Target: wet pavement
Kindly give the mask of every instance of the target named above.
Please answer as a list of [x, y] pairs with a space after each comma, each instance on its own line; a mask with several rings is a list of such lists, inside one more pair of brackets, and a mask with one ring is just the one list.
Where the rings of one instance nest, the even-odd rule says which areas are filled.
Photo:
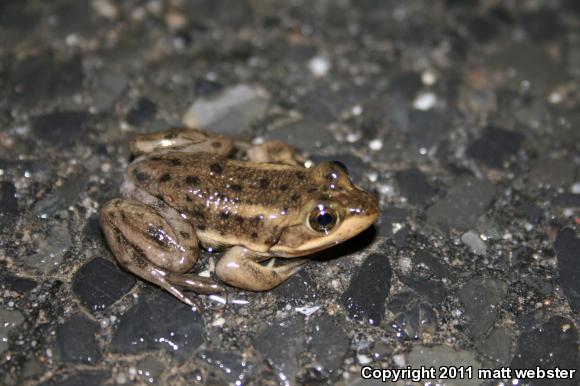
[[[580, 369], [578, 326], [580, 319], [580, 8], [577, 0], [479, 1], [361, 0], [318, 1], [246, 0], [67, 0], [49, 1], [0, 1], [0, 384], [5, 385], [367, 385], [383, 383], [360, 378], [361, 367], [397, 369], [452, 365], [473, 369]], [[345, 164], [353, 181], [381, 200], [381, 218], [373, 228], [337, 248], [323, 252], [294, 277], [271, 292], [255, 293], [229, 289], [232, 303], [223, 309], [206, 297], [202, 315], [118, 267], [104, 241], [96, 218], [101, 205], [117, 195], [129, 157], [127, 142], [136, 133], [159, 131], [186, 123], [247, 140], [283, 139], [314, 161], [338, 160]], [[512, 377], [487, 381], [454, 378], [441, 381], [445, 385], [512, 385]], [[524, 385], [578, 385], [578, 374], [574, 379], [520, 379]], [[203, 255], [210, 271], [219, 254]]]

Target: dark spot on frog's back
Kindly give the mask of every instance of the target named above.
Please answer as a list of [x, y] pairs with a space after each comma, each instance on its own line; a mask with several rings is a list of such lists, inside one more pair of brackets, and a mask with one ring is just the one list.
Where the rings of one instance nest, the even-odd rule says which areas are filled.
[[181, 161], [178, 159], [171, 159], [171, 161], [170, 161], [172, 165], [173, 166], [178, 166], [182, 165]]
[[198, 177], [194, 176], [187, 176], [185, 179], [186, 184], [196, 185], [199, 184], [200, 181]]
[[299, 180], [304, 180], [306, 177], [304, 173], [305, 172], [297, 172], [296, 174], [296, 178]]
[[220, 164], [216, 163], [214, 163], [209, 166], [211, 172], [218, 174], [222, 173], [223, 169], [223, 168]]
[[260, 178], [258, 182], [261, 189], [265, 189], [269, 187], [270, 183], [270, 181], [266, 178]]
[[300, 197], [301, 196], [297, 193], [294, 193], [291, 197], [291, 201], [294, 203], [298, 202], [298, 201]]
[[230, 187], [231, 190], [237, 192], [241, 192], [242, 190], [242, 186], [238, 184], [232, 184]]
[[160, 182], [167, 182], [171, 180], [171, 175], [168, 173], [166, 173], [162, 175], [159, 179]]
[[234, 221], [235, 220], [237, 224], [242, 225], [244, 223], [244, 219], [243, 217], [239, 215], [235, 215], [234, 217]]
[[290, 187], [286, 184], [283, 184], [279, 186], [279, 190], [284, 191], [288, 190], [289, 188]]
[[220, 214], [220, 218], [223, 220], [227, 220], [230, 216], [230, 213], [228, 212], [221, 212]]
[[135, 169], [134, 172], [134, 176], [137, 181], [143, 183], [143, 182], [147, 182], [150, 178], [150, 176], [146, 173], [137, 169]]

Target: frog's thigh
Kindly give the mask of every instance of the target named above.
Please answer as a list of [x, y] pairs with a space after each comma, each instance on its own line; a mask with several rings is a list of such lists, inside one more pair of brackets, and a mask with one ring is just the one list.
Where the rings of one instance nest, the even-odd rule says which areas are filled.
[[200, 293], [207, 293], [220, 292], [219, 285], [207, 278], [203, 278], [195, 282], [196, 276], [184, 273], [192, 268], [199, 256], [196, 237], [193, 229], [190, 224], [177, 216], [167, 215], [163, 217], [151, 207], [137, 201], [122, 199], [115, 199], [108, 202], [101, 210], [100, 219], [102, 228], [108, 243], [115, 257], [122, 266], [142, 278], [160, 286], [187, 304], [193, 306], [193, 302], [183, 294], [178, 287]]
[[143, 134], [134, 137], [130, 143], [131, 154], [135, 156], [173, 151], [193, 153], [203, 152], [227, 156], [233, 150], [233, 141], [222, 135], [209, 134], [198, 129], [180, 128], [159, 132]]
[[271, 140], [252, 147], [247, 150], [247, 154], [250, 161], [262, 163], [279, 163], [293, 165], [303, 165], [305, 159], [297, 154], [294, 148], [284, 142], [277, 140]]
[[276, 267], [270, 266], [263, 266], [257, 262], [263, 259], [259, 256], [252, 255], [250, 251], [242, 247], [233, 247], [220, 258], [216, 267], [216, 274], [218, 278], [226, 283], [239, 288], [254, 291], [264, 291], [274, 288], [297, 272], [305, 261], [301, 259], [294, 259], [287, 261], [284, 265]]

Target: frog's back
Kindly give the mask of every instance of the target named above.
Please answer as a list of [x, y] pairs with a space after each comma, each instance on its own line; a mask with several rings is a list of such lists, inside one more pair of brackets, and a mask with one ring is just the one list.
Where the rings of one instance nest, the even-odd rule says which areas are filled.
[[130, 166], [128, 176], [137, 187], [157, 197], [187, 217], [199, 232], [215, 232], [217, 237], [238, 237], [242, 242], [245, 237], [254, 243], [270, 243], [280, 227], [286, 225], [300, 210], [304, 193], [316, 189], [308, 175], [308, 169], [288, 165], [268, 164], [261, 164], [232, 160], [218, 155], [202, 153], [169, 153], [149, 157]]

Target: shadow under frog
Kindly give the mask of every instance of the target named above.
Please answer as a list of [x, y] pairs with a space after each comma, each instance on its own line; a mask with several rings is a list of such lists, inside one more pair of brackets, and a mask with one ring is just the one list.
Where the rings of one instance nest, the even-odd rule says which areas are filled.
[[[236, 143], [230, 138], [193, 129], [176, 129], [171, 131], [139, 135], [129, 144], [133, 158], [128, 168], [121, 190], [121, 196], [106, 203], [100, 211], [100, 223], [107, 242], [120, 265], [142, 278], [160, 286], [188, 305], [195, 306], [193, 301], [185, 292], [208, 294], [225, 292], [225, 287], [220, 282], [251, 291], [265, 291], [277, 286], [298, 271], [305, 260], [301, 258], [340, 244], [367, 229], [379, 216], [378, 203], [372, 195], [353, 185], [339, 163], [325, 162], [310, 168], [300, 167], [300, 159], [289, 145], [279, 141], [269, 141], [256, 146]], [[200, 256], [199, 245], [205, 249], [226, 249], [216, 266], [215, 273], [218, 280], [191, 272]], [[285, 259], [282, 265], [275, 264], [276, 258]], [[239, 160], [229, 157], [236, 152], [241, 156]]]

